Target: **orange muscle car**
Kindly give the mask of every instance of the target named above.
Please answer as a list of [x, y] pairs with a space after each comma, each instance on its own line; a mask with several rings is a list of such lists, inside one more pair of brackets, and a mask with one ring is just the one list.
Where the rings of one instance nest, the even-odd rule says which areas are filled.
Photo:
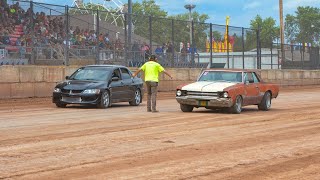
[[183, 112], [191, 112], [195, 108], [204, 107], [208, 109], [212, 109], [225, 108], [229, 109], [231, 113], [235, 113], [237, 114], [241, 113], [243, 106], [253, 105], [257, 105], [259, 110], [268, 111], [271, 107], [271, 100], [279, 95], [279, 86], [275, 84], [265, 83], [256, 72], [248, 70], [212, 70], [208, 69], [203, 71], [196, 82], [190, 84], [178, 86], [176, 92], [176, 100], [180, 103], [180, 107]]

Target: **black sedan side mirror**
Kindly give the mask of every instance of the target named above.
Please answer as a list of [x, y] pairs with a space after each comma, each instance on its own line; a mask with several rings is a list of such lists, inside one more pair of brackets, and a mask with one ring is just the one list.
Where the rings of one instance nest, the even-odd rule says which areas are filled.
[[69, 76], [66, 76], [65, 79], [68, 80], [69, 78]]
[[112, 77], [112, 81], [119, 81], [119, 77]]

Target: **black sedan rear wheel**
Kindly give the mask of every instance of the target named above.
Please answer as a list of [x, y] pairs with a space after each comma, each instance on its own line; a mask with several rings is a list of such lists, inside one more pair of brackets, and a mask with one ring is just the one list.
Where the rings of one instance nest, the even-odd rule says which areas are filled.
[[108, 91], [106, 91], [102, 93], [100, 99], [101, 97], [100, 102], [98, 105], [98, 107], [104, 109], [109, 107], [111, 102], [110, 101], [110, 95]]
[[128, 103], [132, 106], [138, 106], [141, 102], [142, 99], [141, 92], [139, 89], [136, 89], [133, 99], [133, 100]]

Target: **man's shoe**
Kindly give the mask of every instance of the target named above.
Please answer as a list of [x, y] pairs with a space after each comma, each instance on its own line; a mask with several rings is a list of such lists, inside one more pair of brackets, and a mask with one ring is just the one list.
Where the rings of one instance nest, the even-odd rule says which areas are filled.
[[152, 110], [153, 114], [154, 113], [160, 112], [157, 110]]
[[147, 112], [151, 112], [151, 109], [148, 109]]

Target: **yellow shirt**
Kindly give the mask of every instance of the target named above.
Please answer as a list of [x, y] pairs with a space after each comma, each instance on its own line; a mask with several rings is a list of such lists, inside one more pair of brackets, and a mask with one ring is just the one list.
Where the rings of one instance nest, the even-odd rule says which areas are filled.
[[142, 65], [140, 69], [143, 71], [144, 71], [145, 77], [145, 81], [148, 81], [159, 82], [159, 73], [164, 71], [164, 68], [158, 63], [153, 61], [150, 61], [146, 62], [143, 66]]

